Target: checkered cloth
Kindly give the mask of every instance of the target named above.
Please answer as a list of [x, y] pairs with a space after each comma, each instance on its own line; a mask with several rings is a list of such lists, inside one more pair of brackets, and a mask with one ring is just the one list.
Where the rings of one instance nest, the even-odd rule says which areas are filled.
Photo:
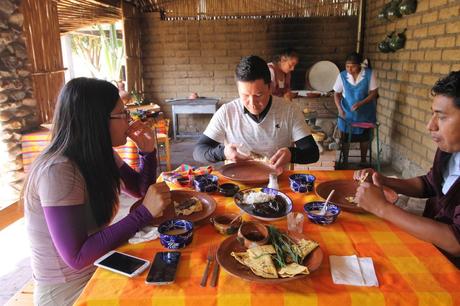
[[[97, 270], [76, 302], [76, 305], [183, 305], [188, 306], [227, 305], [231, 306], [302, 305], [378, 306], [383, 305], [460, 305], [460, 272], [432, 245], [415, 238], [392, 224], [369, 214], [356, 214], [343, 211], [334, 224], [322, 226], [305, 221], [303, 230], [308, 237], [318, 242], [324, 253], [323, 262], [319, 269], [305, 278], [275, 285], [261, 284], [246, 281], [233, 276], [221, 268], [217, 287], [200, 288], [200, 282], [206, 263], [206, 255], [210, 245], [217, 244], [226, 238], [216, 232], [212, 225], [206, 220], [195, 228], [193, 241], [189, 246], [180, 250], [182, 254], [177, 273], [175, 283], [165, 286], [154, 286], [145, 284], [147, 271], [136, 277], [130, 278], [101, 269]], [[329, 255], [368, 257], [372, 257], [380, 287], [362, 287], [332, 284], [329, 259]], [[119, 250], [151, 261], [156, 252], [166, 251], [157, 240], [135, 245], [124, 244]], [[319, 199], [314, 192], [302, 194], [291, 192], [287, 178], [294, 171], [286, 171], [279, 178], [280, 187], [294, 202], [294, 211], [302, 212], [304, 203]], [[329, 180], [344, 179], [352, 179], [352, 171], [310, 171], [316, 178], [316, 184]], [[231, 198], [224, 197], [216, 193], [212, 195], [218, 204], [214, 214], [240, 211]], [[286, 220], [271, 223], [280, 228], [287, 228]], [[220, 183], [229, 181], [220, 176]], [[241, 189], [250, 187], [241, 185]], [[244, 219], [251, 219], [245, 214]]]

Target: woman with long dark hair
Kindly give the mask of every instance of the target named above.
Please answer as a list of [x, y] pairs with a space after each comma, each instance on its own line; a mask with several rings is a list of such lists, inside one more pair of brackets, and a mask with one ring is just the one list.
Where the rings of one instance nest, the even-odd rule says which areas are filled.
[[[151, 185], [154, 181], [156, 172], [155, 145], [152, 131], [140, 122], [136, 122], [129, 127], [129, 113], [125, 110], [115, 86], [105, 81], [86, 78], [77, 78], [68, 82], [61, 91], [54, 115], [51, 142], [34, 163], [24, 189], [24, 199], [26, 226], [30, 242], [32, 265], [36, 287], [34, 295], [34, 303], [40, 305], [71, 305], [78, 296], [95, 269], [92, 265], [95, 259], [124, 243], [139, 230], [150, 223], [154, 216], [159, 215], [170, 202], [169, 188], [164, 183]], [[141, 158], [140, 173], [134, 171], [113, 151], [113, 147], [125, 144], [128, 136], [139, 146]], [[118, 196], [121, 188], [138, 197], [145, 196], [142, 204], [117, 223], [109, 225], [118, 209]]]

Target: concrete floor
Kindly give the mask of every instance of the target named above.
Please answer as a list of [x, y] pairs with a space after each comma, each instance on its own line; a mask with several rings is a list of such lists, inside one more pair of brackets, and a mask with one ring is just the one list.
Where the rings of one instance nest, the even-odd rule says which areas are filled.
[[[32, 273], [30, 265], [30, 253], [24, 226], [24, 219], [21, 219], [0, 232], [0, 243], [3, 247], [0, 253], [0, 285], [2, 289], [0, 292], [0, 305], [4, 304], [32, 278]], [[193, 160], [191, 152], [197, 139], [184, 139], [171, 142], [171, 150], [172, 168], [174, 169], [182, 163], [189, 164], [195, 166], [201, 166]], [[119, 214], [116, 215], [116, 220], [120, 219], [127, 213], [130, 205], [136, 200], [125, 195], [121, 196], [121, 208]], [[411, 199], [402, 199], [400, 205], [418, 213], [423, 209], [423, 203], [419, 201], [414, 201]], [[389, 167], [384, 167], [382, 172], [387, 175], [394, 175], [398, 176], [399, 174]], [[165, 170], [164, 165], [162, 170]]]

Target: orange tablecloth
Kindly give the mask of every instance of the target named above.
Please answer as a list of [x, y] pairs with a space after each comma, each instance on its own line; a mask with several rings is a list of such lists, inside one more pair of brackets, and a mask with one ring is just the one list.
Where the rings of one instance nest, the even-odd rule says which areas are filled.
[[[45, 148], [49, 144], [50, 138], [50, 130], [46, 129], [41, 129], [41, 130], [23, 135], [21, 139], [22, 146], [23, 164], [24, 170], [27, 174], [32, 163], [35, 159]], [[139, 159], [138, 150], [135, 144], [129, 137], [127, 143], [123, 146], [117, 147], [115, 149], [123, 160], [134, 169], [138, 170], [139, 164]]]
[[[341, 305], [373, 305], [460, 305], [460, 272], [432, 245], [416, 239], [398, 228], [372, 215], [342, 212], [336, 223], [326, 226], [315, 225], [306, 220], [304, 226], [304, 232], [312, 239], [318, 241], [325, 254], [321, 267], [306, 278], [277, 285], [263, 285], [249, 282], [233, 277], [221, 269], [217, 287], [200, 287], [199, 283], [205, 267], [207, 250], [211, 244], [218, 243], [226, 238], [216, 232], [210, 223], [206, 223], [195, 229], [193, 243], [181, 250], [182, 256], [174, 285], [154, 286], [145, 284], [146, 272], [132, 279], [101, 269], [97, 270], [77, 301], [75, 305], [197, 305], [201, 306], [210, 305], [277, 305]], [[359, 287], [333, 284], [330, 272], [329, 255], [353, 255], [364, 257], [372, 257], [380, 287]], [[118, 250], [151, 260], [156, 252], [165, 250], [158, 240], [136, 245], [125, 245]], [[279, 177], [280, 187], [294, 201], [294, 211], [302, 211], [304, 203], [318, 198], [314, 193], [296, 194], [289, 189], [288, 180], [290, 171]], [[352, 171], [311, 171], [317, 177], [317, 181], [352, 178]], [[217, 202], [216, 213], [239, 211], [232, 199], [214, 195]], [[286, 220], [275, 222], [276, 227], [287, 228]]]

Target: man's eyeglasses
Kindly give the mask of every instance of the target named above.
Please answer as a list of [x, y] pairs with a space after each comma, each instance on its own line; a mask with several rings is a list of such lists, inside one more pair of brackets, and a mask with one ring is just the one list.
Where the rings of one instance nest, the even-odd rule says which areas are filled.
[[122, 113], [115, 114], [111, 114], [110, 117], [110, 119], [128, 119], [132, 118], [130, 116], [130, 111], [126, 109], [124, 109]]

